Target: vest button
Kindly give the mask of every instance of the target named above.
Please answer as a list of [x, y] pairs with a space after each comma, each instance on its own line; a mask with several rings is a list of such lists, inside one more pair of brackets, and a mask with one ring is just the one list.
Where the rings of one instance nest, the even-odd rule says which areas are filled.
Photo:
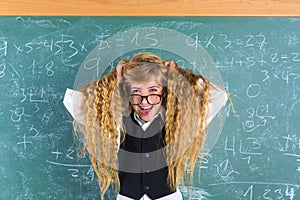
[[150, 170], [148, 169], [145, 170], [146, 173], [150, 173]]
[[149, 153], [146, 153], [144, 154], [146, 158], [149, 158], [150, 154], [149, 156]]
[[145, 191], [146, 190], [149, 190], [151, 188], [148, 186], [144, 186]]

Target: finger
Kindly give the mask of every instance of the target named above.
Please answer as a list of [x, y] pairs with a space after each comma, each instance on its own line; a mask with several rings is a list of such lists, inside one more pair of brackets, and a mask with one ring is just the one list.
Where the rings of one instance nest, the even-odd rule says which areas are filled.
[[177, 64], [176, 63], [174, 60], [171, 60], [169, 65], [170, 67], [175, 69]]
[[117, 81], [120, 81], [122, 78], [122, 71], [124, 64], [120, 63], [116, 66], [117, 76]]
[[170, 67], [174, 69], [175, 69], [177, 65], [175, 61], [173, 60], [168, 60], [164, 62], [164, 65], [168, 67]]
[[170, 64], [170, 60], [168, 60], [164, 62], [165, 67], [166, 66], [169, 66]]

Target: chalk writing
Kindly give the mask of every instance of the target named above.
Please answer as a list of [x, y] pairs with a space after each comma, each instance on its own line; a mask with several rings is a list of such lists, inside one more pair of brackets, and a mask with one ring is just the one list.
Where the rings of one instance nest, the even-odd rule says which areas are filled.
[[179, 187], [180, 191], [181, 191], [184, 198], [187, 199], [199, 200], [199, 199], [203, 200], [210, 199], [210, 198], [212, 195], [204, 189], [199, 187], [200, 188], [196, 187]]
[[23, 139], [23, 141], [17, 143], [18, 145], [22, 144], [25, 150], [27, 148], [27, 144], [34, 144], [32, 142], [27, 140], [26, 135], [27, 134], [24, 134]]
[[230, 163], [228, 159], [225, 160], [218, 164], [220, 165], [215, 165], [216, 169], [217, 172], [220, 177], [224, 180], [228, 180], [232, 179], [232, 175], [235, 174], [241, 174], [238, 171], [234, 170], [232, 165]]
[[0, 37], [0, 57], [4, 57], [7, 56], [8, 42], [6, 37]]
[[[227, 182], [218, 184], [210, 184], [210, 186], [216, 186], [224, 184], [226, 185], [233, 184], [250, 185], [241, 196], [245, 197], [250, 200], [259, 199], [266, 199], [270, 200], [275, 198], [276, 199], [285, 199], [287, 196], [287, 199], [291, 200], [295, 200], [297, 188], [300, 186], [299, 184], [280, 183], [264, 182], [239, 182], [231, 181]], [[259, 185], [263, 185], [267, 187], [262, 191], [263, 192], [258, 194], [255, 190], [256, 188], [258, 191]], [[270, 186], [284, 186], [282, 187], [274, 187], [270, 190]]]
[[[74, 142], [72, 130], [72, 119], [63, 106], [64, 89], [73, 87], [76, 74], [80, 65], [88, 72], [94, 73], [98, 77], [102, 75], [104, 60], [111, 55], [102, 55], [107, 49], [115, 53], [116, 59], [128, 59], [133, 51], [152, 51], [168, 60], [170, 55], [181, 66], [204, 75], [210, 69], [216, 67], [222, 76], [224, 88], [228, 91], [232, 100], [232, 105], [228, 103], [225, 107], [225, 126], [214, 148], [208, 153], [201, 156], [202, 165], [197, 164], [201, 169], [201, 178], [195, 175], [193, 188], [188, 185], [179, 187], [185, 199], [208, 199], [221, 200], [226, 199], [269, 200], [273, 199], [290, 200], [300, 199], [299, 182], [300, 173], [299, 96], [300, 74], [299, 70], [300, 58], [299, 20], [295, 18], [217, 19], [195, 18], [167, 18], [153, 21], [148, 18], [131, 19], [127, 18], [75, 17], [1, 17], [0, 22], [0, 84], [1, 88], [0, 109], [1, 138], [0, 143], [1, 160], [0, 173], [0, 183], [3, 187], [0, 196], [4, 199], [68, 199], [99, 199], [97, 180], [95, 173], [88, 159], [89, 155], [85, 153], [78, 159], [80, 152]], [[187, 50], [198, 53], [206, 50], [213, 60], [203, 56], [187, 59], [173, 52], [187, 52]], [[178, 38], [167, 36], [164, 31], [158, 32], [161, 27], [184, 33], [183, 45], [179, 45]], [[208, 132], [207, 137], [215, 137], [215, 130], [219, 128], [216, 121]], [[85, 60], [87, 56], [96, 46], [97, 57]], [[107, 71], [115, 68], [113, 59], [105, 66]], [[108, 194], [104, 199], [114, 199], [113, 189], [109, 188]], [[143, 27], [151, 27], [151, 31], [144, 32]], [[213, 73], [207, 77], [210, 81], [217, 73]], [[175, 45], [177, 51], [165, 47]]]
[[25, 108], [23, 107], [16, 107], [15, 110], [10, 110], [11, 112], [11, 121], [14, 122], [20, 122], [23, 117], [31, 117], [31, 115], [25, 114]]
[[[47, 160], [45, 161], [48, 163], [55, 166], [61, 166], [66, 167], [68, 172], [70, 172], [71, 177], [76, 178], [80, 176], [79, 173], [80, 172], [79, 168], [84, 168], [85, 170], [85, 176], [89, 177], [91, 181], [93, 181], [95, 175], [92, 166], [89, 164], [81, 164], [75, 163], [74, 155], [78, 155], [74, 149], [70, 148], [65, 152], [65, 153], [57, 149], [55, 151], [51, 151], [51, 154], [55, 156], [55, 160], [61, 160], [65, 161], [63, 162]], [[85, 158], [87, 156], [85, 155], [81, 158]], [[64, 162], [66, 162], [67, 160], [67, 163]]]
[[250, 34], [246, 35], [242, 38], [231, 38], [230, 40], [230, 36], [226, 34], [222, 33], [215, 35], [211, 35], [202, 37], [197, 33], [192, 33], [187, 37], [186, 42], [187, 45], [191, 46], [197, 51], [200, 45], [206, 48], [208, 48], [219, 49], [223, 51], [227, 49], [228, 48], [234, 48], [233, 45], [237, 46], [252, 47], [258, 48], [260, 50], [264, 50], [267, 43], [266, 40], [266, 36], [262, 34], [254, 35]]

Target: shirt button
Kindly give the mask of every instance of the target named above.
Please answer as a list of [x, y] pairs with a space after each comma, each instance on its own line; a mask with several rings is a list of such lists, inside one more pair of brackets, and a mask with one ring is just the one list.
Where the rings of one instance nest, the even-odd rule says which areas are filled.
[[146, 158], [149, 158], [150, 154], [149, 156], [149, 153], [146, 153], [144, 154]]
[[145, 170], [146, 173], [150, 173], [150, 170], [148, 169]]
[[146, 190], [149, 190], [151, 188], [148, 186], [144, 186], [145, 191]]

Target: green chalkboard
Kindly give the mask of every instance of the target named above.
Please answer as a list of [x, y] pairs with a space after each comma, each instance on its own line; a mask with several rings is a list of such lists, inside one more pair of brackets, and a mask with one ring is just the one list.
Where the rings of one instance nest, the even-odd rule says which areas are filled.
[[[235, 110], [228, 104], [212, 124], [208, 134], [221, 134], [217, 142], [211, 138], [208, 142], [209, 151], [203, 158], [200, 180], [196, 171], [193, 187], [184, 186], [180, 188], [186, 200], [192, 194], [194, 199], [222, 200], [227, 199], [265, 200], [278, 199], [293, 200], [300, 199], [300, 68], [300, 18], [214, 17], [0, 17], [0, 84], [1, 88], [0, 111], [0, 199], [19, 200], [62, 199], [73, 199], [90, 200], [99, 199], [98, 185], [87, 155], [78, 161], [77, 156], [80, 150], [73, 138], [72, 129], [72, 119], [62, 103], [66, 88], [72, 88], [99, 77], [111, 69], [119, 59], [129, 57], [138, 51], [151, 51], [167, 59], [175, 59], [181, 65], [202, 73], [218, 85], [222, 85], [230, 92]], [[116, 198], [110, 189], [105, 196], [107, 200]], [[97, 55], [100, 59], [93, 59]]]

